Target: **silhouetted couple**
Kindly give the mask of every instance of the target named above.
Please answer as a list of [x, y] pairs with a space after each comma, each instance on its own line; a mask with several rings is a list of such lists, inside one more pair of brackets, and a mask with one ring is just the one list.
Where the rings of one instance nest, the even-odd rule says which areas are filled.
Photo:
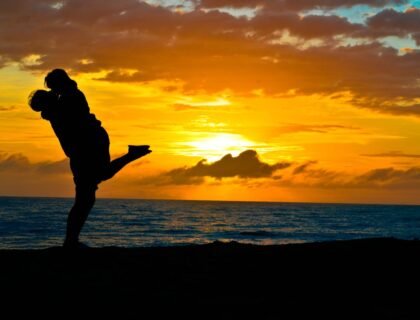
[[112, 161], [110, 157], [109, 148], [110, 142], [106, 130], [101, 126], [101, 122], [91, 113], [86, 99], [83, 93], [79, 90], [75, 81], [71, 79], [63, 69], [53, 69], [45, 78], [45, 84], [50, 90], [37, 90], [30, 95], [29, 104], [34, 111], [41, 112], [42, 118], [49, 120], [65, 154], [70, 160], [70, 165], [75, 185], [75, 202], [68, 215], [66, 237], [63, 246], [69, 248], [80, 248], [86, 246], [79, 242], [79, 234], [95, 202], [95, 194], [100, 182], [110, 179], [125, 166], [131, 162], [152, 152], [147, 145], [137, 146], [130, 145], [126, 154]]

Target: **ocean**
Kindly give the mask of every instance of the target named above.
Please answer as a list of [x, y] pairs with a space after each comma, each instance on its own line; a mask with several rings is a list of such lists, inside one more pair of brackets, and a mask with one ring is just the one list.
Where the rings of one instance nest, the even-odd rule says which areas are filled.
[[[281, 244], [341, 240], [378, 237], [393, 237], [403, 239], [420, 239], [420, 206], [292, 203], [236, 202], [113, 199], [98, 199], [81, 234], [81, 241], [92, 247], [114, 246], [125, 247], [152, 246], [166, 246], [209, 243], [218, 240], [257, 244]], [[73, 199], [62, 198], [0, 197], [0, 249], [41, 249], [61, 245], [65, 232], [67, 214], [73, 203]]]

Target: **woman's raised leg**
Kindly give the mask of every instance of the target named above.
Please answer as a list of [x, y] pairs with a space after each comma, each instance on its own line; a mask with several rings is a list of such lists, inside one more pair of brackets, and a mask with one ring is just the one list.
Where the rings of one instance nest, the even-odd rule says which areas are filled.
[[109, 166], [102, 180], [102, 181], [107, 180], [111, 178], [123, 168], [128, 164], [135, 160], [148, 154], [152, 152], [149, 148], [148, 150], [149, 146], [141, 146], [137, 147], [133, 146], [129, 146], [129, 150], [128, 153], [118, 158], [111, 161]]

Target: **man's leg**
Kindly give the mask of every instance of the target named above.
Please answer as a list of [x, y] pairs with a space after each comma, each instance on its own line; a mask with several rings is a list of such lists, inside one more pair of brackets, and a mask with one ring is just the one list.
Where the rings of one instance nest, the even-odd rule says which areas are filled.
[[76, 187], [76, 193], [75, 202], [68, 215], [67, 224], [66, 238], [63, 246], [76, 246], [79, 240], [79, 235], [84, 224], [95, 202], [96, 196], [95, 198], [96, 189], [95, 187], [85, 188]]

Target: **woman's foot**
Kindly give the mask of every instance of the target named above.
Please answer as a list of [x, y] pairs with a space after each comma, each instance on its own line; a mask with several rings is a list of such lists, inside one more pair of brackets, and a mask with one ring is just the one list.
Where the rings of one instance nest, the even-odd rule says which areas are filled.
[[151, 147], [148, 145], [141, 145], [137, 146], [133, 145], [129, 145], [128, 148], [128, 155], [132, 157], [133, 159], [137, 159], [146, 155], [152, 152], [149, 148]]

